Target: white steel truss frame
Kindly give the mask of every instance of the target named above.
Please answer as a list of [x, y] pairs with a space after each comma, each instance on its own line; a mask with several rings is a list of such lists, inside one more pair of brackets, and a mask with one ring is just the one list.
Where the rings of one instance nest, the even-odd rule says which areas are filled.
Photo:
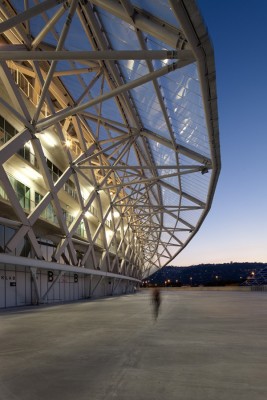
[[[24, 236], [29, 241], [36, 264], [31, 263], [33, 280], [36, 272], [35, 268], [52, 268], [50, 260], [44, 260], [36, 226], [47, 208], [52, 209], [57, 223], [56, 233], [57, 239], [52, 261], [61, 272], [80, 269], [79, 273], [113, 277], [113, 290], [121, 280], [139, 280], [152, 269], [162, 267], [179, 254], [197, 232], [210, 209], [220, 170], [220, 157], [214, 59], [207, 32], [193, 0], [167, 0], [179, 24], [178, 28], [146, 11], [135, 6], [128, 0], [94, 0], [90, 1], [72, 0], [52, 0], [25, 2], [23, 10], [16, 10], [16, 2], [5, 0], [0, 4], [0, 76], [4, 94], [0, 96], [0, 110], [12, 117], [20, 128], [17, 134], [0, 147], [0, 176], [1, 186], [16, 217], [1, 218], [17, 228], [6, 244], [4, 251], [11, 257], [17, 254]], [[161, 78], [172, 76], [175, 71], [184, 70], [192, 64], [196, 65], [199, 79], [208, 140], [209, 153], [178, 140], [161, 86]], [[9, 178], [11, 158], [27, 144], [32, 147], [46, 193], [35, 207], [26, 212]], [[135, 90], [148, 86], [153, 89], [153, 95], [166, 128], [163, 133], [151, 130], [142, 121]], [[101, 17], [101, 12], [106, 12], [129, 27], [139, 48], [131, 50], [118, 50], [112, 47], [111, 39]], [[47, 129], [52, 133], [59, 149], [63, 171], [55, 182], [47, 163], [48, 148], [44, 141]], [[74, 187], [78, 211], [69, 224], [62, 206], [62, 193], [70, 181]], [[120, 63], [124, 60], [141, 61], [147, 72], [127, 80]], [[76, 28], [79, 23], [79, 28], [88, 44], [88, 50], [76, 50], [69, 48], [68, 39]], [[150, 50], [147, 43], [147, 34], [163, 45], [161, 50]], [[193, 182], [194, 190], [184, 189], [184, 178], [201, 176]], [[107, 103], [116, 109], [116, 116], [104, 115]], [[92, 223], [87, 216], [93, 208], [97, 207], [97, 216]], [[198, 187], [207, 186], [207, 196], [198, 196]], [[161, 149], [161, 161], [157, 161], [154, 146]], [[36, 32], [35, 17], [44, 22]], [[169, 165], [162, 161], [169, 154], [173, 156]], [[163, 59], [167, 65], [156, 68], [156, 62]], [[76, 232], [83, 226], [84, 237]], [[0, 261], [11, 260], [0, 254]], [[89, 194], [85, 198], [83, 192], [86, 187]], [[16, 263], [23, 265], [24, 261], [17, 258]], [[72, 87], [74, 77], [77, 93]], [[173, 196], [172, 204], [165, 199]], [[83, 250], [80, 257], [78, 248]], [[209, 171], [209, 179], [204, 178]]]

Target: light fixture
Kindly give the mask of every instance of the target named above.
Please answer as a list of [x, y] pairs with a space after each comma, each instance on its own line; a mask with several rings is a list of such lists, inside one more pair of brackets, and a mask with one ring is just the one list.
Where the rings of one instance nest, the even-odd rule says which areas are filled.
[[65, 142], [66, 147], [70, 148], [71, 146], [71, 140], [69, 139], [68, 138]]
[[42, 137], [47, 144], [51, 147], [55, 147], [56, 143], [55, 139], [53, 137], [50, 133], [46, 132], [42, 135]]

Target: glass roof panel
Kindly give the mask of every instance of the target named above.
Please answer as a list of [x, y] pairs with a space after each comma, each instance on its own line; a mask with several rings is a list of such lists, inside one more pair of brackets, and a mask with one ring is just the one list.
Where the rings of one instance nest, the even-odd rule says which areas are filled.
[[208, 186], [210, 178], [207, 174], [202, 175], [200, 171], [195, 173], [188, 174], [182, 176], [181, 179], [182, 191], [198, 199], [203, 202], [207, 201]]
[[84, 90], [84, 88], [82, 87], [80, 82], [77, 76], [76, 75], [66, 76], [68, 77], [63, 76], [62, 75], [61, 80], [66, 87], [67, 87], [70, 94], [74, 100], [78, 99], [82, 94]]
[[132, 4], [137, 7], [150, 13], [157, 17], [166, 21], [171, 25], [178, 27], [179, 25], [177, 20], [174, 16], [168, 1], [162, 0], [153, 1], [149, 0], [132, 0]]
[[120, 66], [120, 69], [126, 82], [128, 82], [141, 77], [149, 72], [146, 63], [136, 60], [123, 60], [119, 62], [118, 62]]
[[168, 242], [169, 241], [171, 236], [170, 235], [168, 232], [163, 232], [161, 236], [161, 240], [164, 242]]
[[118, 50], [123, 50], [136, 49], [140, 48], [140, 46], [133, 26], [100, 8], [97, 6], [98, 14], [99, 18], [103, 26], [105, 31], [108, 36], [109, 43], [113, 49]]
[[155, 140], [151, 140], [149, 139], [150, 148], [152, 152], [155, 164], [160, 166], [164, 166], [168, 167], [168, 165], [176, 165], [176, 158], [175, 154], [173, 150], [161, 144]]
[[149, 82], [131, 90], [131, 95], [134, 100], [136, 108], [138, 112], [141, 119], [143, 125], [145, 129], [150, 130], [165, 137], [169, 136], [166, 123], [164, 118], [162, 115], [162, 111], [155, 93], [154, 88], [152, 83]]
[[[169, 177], [161, 178], [161, 182], [167, 183], [167, 184], [172, 186], [176, 189], [178, 185], [179, 181], [177, 176], [173, 177]], [[177, 172], [176, 170], [175, 172]]]
[[67, 35], [63, 46], [69, 50], [75, 50], [79, 51], [84, 50], [93, 50], [89, 41], [89, 36], [85, 31], [77, 14], [75, 13], [72, 18], [71, 23], [69, 26], [68, 34]]
[[[186, 173], [181, 176], [182, 191], [187, 193], [194, 197], [195, 197], [203, 202], [207, 201], [208, 192], [211, 175], [211, 171], [203, 174], [200, 170], [195, 172]], [[199, 165], [200, 164], [182, 155], [179, 158], [181, 166], [188, 166], [190, 172], [190, 166], [194, 167]], [[186, 168], [182, 171], [186, 172]]]
[[197, 223], [199, 219], [203, 212], [202, 208], [197, 210], [195, 210], [188, 212], [190, 211], [181, 211], [180, 213], [180, 217], [191, 224], [191, 225], [196, 226]]
[[[185, 143], [188, 148], [196, 149], [204, 155], [209, 155], [209, 145], [203, 105], [198, 75], [197, 64], [193, 63], [172, 72], [165, 76], [158, 78], [161, 91], [175, 135], [176, 141], [181, 144]], [[165, 48], [169, 49], [167, 45], [148, 35], [147, 38], [147, 47], [152, 50], [157, 50]], [[170, 62], [166, 61], [154, 60], [153, 63], [156, 69], [160, 68]]]
[[207, 156], [210, 154], [208, 139], [208, 135], [206, 126], [202, 99], [200, 95], [190, 89], [190, 82], [196, 82], [192, 78], [183, 76], [181, 80], [181, 85], [177, 86], [176, 82], [181, 78], [182, 70], [173, 71], [173, 72], [167, 76], [160, 78], [161, 87], [169, 113], [175, 136], [177, 143], [186, 145], [189, 148]]
[[[118, 122], [121, 122], [122, 120], [121, 116], [118, 111], [117, 105], [114, 98], [110, 98], [112, 99], [105, 100], [105, 101], [101, 103], [101, 115], [103, 115], [106, 117], [104, 118], [112, 119]], [[90, 106], [92, 107], [88, 107], [87, 110], [88, 111], [91, 113], [93, 113], [96, 106]], [[100, 111], [100, 107], [98, 104], [98, 112]]]
[[170, 227], [174, 228], [177, 222], [177, 217], [176, 219], [172, 216], [169, 214], [166, 213], [164, 214], [163, 223], [165, 227]]
[[[29, 21], [30, 25], [31, 33], [35, 38], [39, 33], [51, 19], [62, 6], [55, 3], [55, 6], [40, 15], [36, 15], [32, 17]], [[55, 47], [57, 46], [58, 42], [58, 36], [59, 38], [58, 32], [61, 32], [63, 26], [66, 20], [67, 12], [65, 12], [62, 17], [58, 20], [53, 29], [48, 31], [43, 40], [45, 42]], [[15, 4], [15, 8], [18, 9], [19, 7], [18, 1], [16, 0]], [[33, 3], [28, 6], [32, 7], [36, 6], [35, 2], [31, 2]], [[25, 7], [20, 7], [23, 12]]]
[[179, 195], [173, 191], [170, 190], [164, 187], [163, 189], [162, 187], [163, 201], [165, 206], [170, 206], [177, 205], [178, 207], [180, 200], [180, 195]]

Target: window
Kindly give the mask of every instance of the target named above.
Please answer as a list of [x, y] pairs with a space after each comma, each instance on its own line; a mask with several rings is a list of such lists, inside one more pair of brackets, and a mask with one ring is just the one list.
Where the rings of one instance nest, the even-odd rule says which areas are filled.
[[35, 156], [30, 150], [29, 146], [26, 145], [17, 152], [17, 154], [18, 154], [32, 165], [36, 168], [38, 168], [37, 160]]
[[47, 165], [49, 170], [50, 170], [52, 177], [53, 182], [56, 182], [62, 174], [62, 171], [56, 166], [48, 159], [46, 159]]
[[15, 179], [14, 177], [10, 176], [9, 175], [11, 185], [12, 185], [14, 190], [23, 209], [28, 210], [30, 210], [30, 188]]
[[62, 210], [64, 217], [65, 220], [68, 227], [70, 226], [74, 219], [74, 218], [69, 212], [64, 209], [62, 209]]
[[65, 191], [71, 196], [75, 199], [77, 200], [78, 199], [77, 192], [76, 192], [74, 183], [69, 179], [64, 185], [64, 191]]
[[43, 199], [43, 196], [37, 192], [35, 192], [35, 206], [37, 206], [39, 202]]
[[0, 142], [3, 144], [10, 140], [13, 136], [15, 136], [18, 132], [12, 125], [1, 116], [0, 117]]
[[[14, 136], [19, 132], [1, 116], [0, 117], [0, 142], [3, 144], [7, 142]], [[30, 150], [30, 148], [27, 144], [16, 153], [18, 154], [30, 163], [37, 168], [38, 168], [37, 161], [35, 155]]]

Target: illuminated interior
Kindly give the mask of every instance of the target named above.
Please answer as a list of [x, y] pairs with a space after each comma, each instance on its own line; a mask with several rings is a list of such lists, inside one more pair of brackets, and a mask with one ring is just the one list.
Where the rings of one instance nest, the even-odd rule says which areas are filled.
[[5, 1], [0, 4], [0, 89], [0, 128], [1, 142], [0, 193], [2, 238], [0, 260], [7, 263], [7, 256], [17, 256], [16, 265], [22, 265], [26, 258], [60, 265], [63, 273], [72, 267], [99, 272], [101, 279], [109, 274], [115, 279], [137, 282], [152, 271], [169, 263], [180, 253], [197, 232], [210, 209], [220, 170], [220, 158], [215, 71], [213, 52], [206, 29], [195, 3], [191, 1], [106, 0], [86, 1]]

